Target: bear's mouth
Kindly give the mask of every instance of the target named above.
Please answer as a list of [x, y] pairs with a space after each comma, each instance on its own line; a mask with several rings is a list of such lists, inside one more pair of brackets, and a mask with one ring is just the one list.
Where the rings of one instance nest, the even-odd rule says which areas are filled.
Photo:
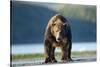
[[58, 42], [62, 42], [60, 40], [56, 40]]

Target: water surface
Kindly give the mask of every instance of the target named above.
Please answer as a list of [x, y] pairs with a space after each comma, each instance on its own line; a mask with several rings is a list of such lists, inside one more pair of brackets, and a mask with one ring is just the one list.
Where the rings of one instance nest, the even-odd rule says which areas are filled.
[[[11, 46], [12, 50], [11, 53], [14, 54], [23, 54], [36, 53], [44, 53], [44, 46], [41, 42], [41, 44], [27, 44], [13, 45]], [[72, 51], [92, 51], [96, 50], [96, 43], [94, 42], [88, 42], [84, 43], [73, 43], [72, 46]], [[60, 48], [58, 48], [57, 47], [56, 52], [60, 52]]]

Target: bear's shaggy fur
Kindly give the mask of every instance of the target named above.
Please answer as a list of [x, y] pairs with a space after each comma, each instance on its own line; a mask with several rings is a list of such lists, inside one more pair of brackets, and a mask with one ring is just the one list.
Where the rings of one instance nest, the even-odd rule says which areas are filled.
[[58, 14], [57, 14], [51, 18], [48, 23], [45, 31], [44, 41], [45, 55], [45, 63], [53, 63], [58, 61], [55, 59], [54, 52], [56, 47], [60, 47], [61, 48], [61, 52], [62, 58], [60, 59], [64, 62], [72, 61], [71, 60], [71, 53], [72, 43], [71, 39], [72, 39], [70, 26], [67, 19], [65, 19], [62, 15]]

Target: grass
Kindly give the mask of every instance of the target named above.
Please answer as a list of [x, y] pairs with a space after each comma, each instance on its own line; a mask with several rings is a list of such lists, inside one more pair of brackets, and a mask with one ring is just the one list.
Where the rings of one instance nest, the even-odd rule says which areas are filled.
[[[40, 58], [44, 58], [44, 54], [36, 53], [38, 54], [23, 54], [11, 55], [11, 60], [14, 61], [12, 60], [25, 59], [31, 59]], [[86, 51], [82, 52], [72, 52], [72, 57], [89, 57], [96, 56], [96, 51]], [[61, 57], [61, 53], [55, 53], [56, 58], [60, 58]]]

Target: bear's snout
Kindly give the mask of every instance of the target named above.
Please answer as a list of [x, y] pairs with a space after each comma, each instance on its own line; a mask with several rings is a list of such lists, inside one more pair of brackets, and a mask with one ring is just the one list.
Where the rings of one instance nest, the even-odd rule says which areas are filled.
[[61, 42], [61, 38], [59, 36], [56, 40], [57, 42]]
[[62, 38], [61, 39], [60, 32], [58, 32], [56, 36], [56, 41], [59, 42], [60, 42]]

